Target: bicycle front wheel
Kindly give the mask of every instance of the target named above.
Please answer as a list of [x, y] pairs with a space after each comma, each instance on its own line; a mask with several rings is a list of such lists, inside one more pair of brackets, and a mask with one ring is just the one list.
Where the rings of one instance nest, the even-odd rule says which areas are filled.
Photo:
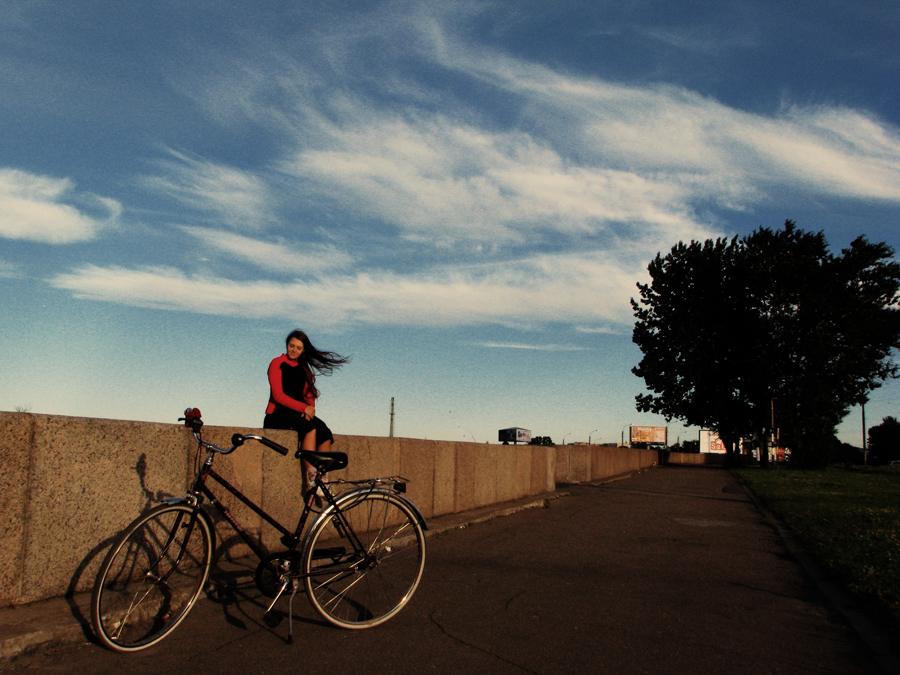
[[136, 519], [113, 545], [99, 571], [92, 596], [91, 613], [93, 630], [102, 644], [116, 651], [128, 652], [141, 650], [159, 642], [182, 621], [201, 593], [209, 573], [213, 543], [213, 533], [207, 516], [197, 507], [186, 504], [159, 506]]
[[424, 568], [425, 556], [425, 538], [418, 516], [402, 499], [387, 491], [373, 491], [360, 494], [349, 494], [338, 499], [339, 512], [334, 510], [326, 511], [313, 527], [304, 550], [303, 568], [306, 572], [306, 586], [309, 597], [316, 610], [329, 622], [342, 628], [359, 629], [373, 627], [389, 619], [407, 604], [418, 586]]

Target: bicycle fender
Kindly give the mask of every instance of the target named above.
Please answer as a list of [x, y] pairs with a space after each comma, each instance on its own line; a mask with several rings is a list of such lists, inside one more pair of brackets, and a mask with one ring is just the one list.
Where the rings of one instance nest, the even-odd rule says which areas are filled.
[[404, 495], [400, 493], [395, 493], [400, 497], [413, 512], [419, 521], [420, 527], [421, 525], [423, 531], [428, 531], [428, 526], [427, 522], [422, 514], [416, 505]]
[[[390, 495], [402, 501], [413, 512], [424, 532], [428, 529], [427, 522], [421, 512], [416, 505], [403, 494], [387, 488], [375, 487], [377, 488], [365, 487], [361, 487], [343, 493], [338, 496], [336, 500], [338, 505], [356, 498], [365, 496], [373, 493]], [[330, 517], [333, 511], [333, 507], [329, 506], [323, 510], [309, 526], [311, 532], [322, 517]]]

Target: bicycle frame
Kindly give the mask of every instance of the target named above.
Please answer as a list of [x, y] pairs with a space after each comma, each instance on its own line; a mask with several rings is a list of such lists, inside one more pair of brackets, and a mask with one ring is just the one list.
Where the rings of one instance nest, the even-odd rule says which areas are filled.
[[[282, 454], [287, 454], [287, 450], [267, 439], [256, 435], [234, 435], [233, 446], [228, 452], [203, 441], [198, 428], [193, 430], [199, 448], [206, 448], [207, 454], [197, 473], [187, 500], [193, 502], [199, 507], [205, 497], [213, 504], [226, 521], [261, 561], [271, 554], [260, 542], [249, 535], [227, 507], [214, 495], [206, 481], [211, 478], [249, 508], [282, 535], [280, 541], [288, 550], [296, 550], [303, 538], [303, 531], [312, 510], [316, 488], [320, 489], [327, 504], [323, 509], [340, 527], [356, 552], [364, 556], [368, 554], [357, 534], [346, 519], [339, 503], [353, 496], [381, 490], [377, 483], [382, 480], [391, 480], [396, 488], [406, 482], [403, 478], [379, 479], [364, 487], [356, 482], [357, 488], [340, 495], [339, 501], [320, 477], [324, 474], [316, 473], [314, 482], [305, 499], [304, 507], [294, 531], [289, 530], [213, 469], [212, 464], [216, 454], [228, 454], [248, 440], [256, 440]], [[427, 529], [427, 523], [418, 508], [408, 500], [404, 499], [417, 518], [423, 529]]]
[[192, 486], [191, 494], [197, 499], [198, 505], [202, 503], [200, 496], [207, 498], [232, 528], [260, 560], [270, 554], [255, 538], [248, 534], [226, 505], [219, 500], [206, 483], [207, 479], [212, 479], [249, 508], [282, 535], [281, 542], [287, 549], [295, 550], [302, 539], [301, 535], [311, 510], [311, 497], [307, 499], [295, 530], [292, 532], [219, 474], [211, 467], [213, 457], [209, 457], [203, 464]]
[[[212, 468], [212, 463], [215, 453], [210, 452], [204, 461], [194, 481], [190, 494], [199, 506], [205, 496], [259, 559], [263, 560], [269, 553], [260, 542], [251, 536], [234, 516], [225, 504], [218, 499], [207, 484], [207, 479], [212, 479], [249, 508], [282, 535], [280, 541], [288, 550], [296, 550], [302, 539], [302, 533], [309, 518], [314, 498], [314, 489], [309, 492], [295, 530], [292, 532], [268, 513]], [[332, 493], [316, 476], [315, 487], [321, 488], [325, 499], [329, 506], [334, 507], [329, 516], [337, 519], [356, 551], [365, 551], [357, 535], [345, 520], [341, 509]], [[415, 506], [408, 502], [415, 512], [420, 522], [427, 528], [424, 518]], [[357, 488], [362, 491], [375, 490], [374, 485], [369, 488]]]

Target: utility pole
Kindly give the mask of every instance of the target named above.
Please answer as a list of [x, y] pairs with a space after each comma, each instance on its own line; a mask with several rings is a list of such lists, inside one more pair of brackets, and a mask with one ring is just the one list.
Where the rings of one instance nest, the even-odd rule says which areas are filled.
[[390, 428], [389, 437], [394, 438], [394, 397], [392, 397], [391, 400], [390, 423]]
[[865, 416], [865, 401], [861, 402], [862, 420], [863, 449], [864, 465], [865, 467], [867, 464], [867, 438]]

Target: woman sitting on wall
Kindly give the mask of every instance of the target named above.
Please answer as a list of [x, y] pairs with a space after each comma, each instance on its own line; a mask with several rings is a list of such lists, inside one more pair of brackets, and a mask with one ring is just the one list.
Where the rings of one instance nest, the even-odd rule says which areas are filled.
[[[333, 352], [321, 351], [313, 346], [304, 332], [296, 330], [289, 334], [286, 340], [286, 353], [272, 360], [268, 369], [268, 379], [270, 387], [270, 395], [263, 426], [272, 429], [289, 429], [297, 431], [301, 449], [311, 451], [330, 451], [334, 440], [331, 430], [316, 414], [315, 404], [320, 393], [315, 385], [316, 373], [329, 376], [337, 368], [350, 361], [348, 357], [343, 357]], [[308, 478], [314, 471], [308, 463], [304, 463]]]

